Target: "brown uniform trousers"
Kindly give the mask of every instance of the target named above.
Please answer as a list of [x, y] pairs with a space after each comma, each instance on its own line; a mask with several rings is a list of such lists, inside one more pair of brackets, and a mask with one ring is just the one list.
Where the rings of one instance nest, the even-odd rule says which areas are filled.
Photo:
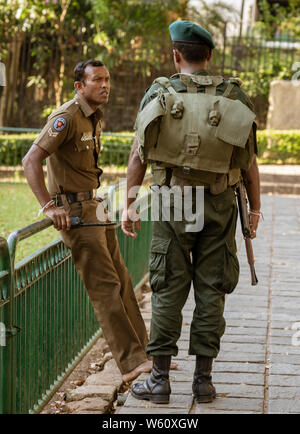
[[[128, 271], [121, 256], [115, 228], [111, 226], [102, 227], [83, 227], [61, 232], [62, 239], [71, 250], [74, 264], [84, 283], [106, 340], [122, 374], [128, 373], [147, 359], [145, 350], [148, 340], [145, 324], [141, 316]], [[98, 204], [97, 200], [87, 200], [89, 201], [76, 202], [71, 205], [70, 215], [81, 217], [84, 222], [97, 222], [96, 211]]]

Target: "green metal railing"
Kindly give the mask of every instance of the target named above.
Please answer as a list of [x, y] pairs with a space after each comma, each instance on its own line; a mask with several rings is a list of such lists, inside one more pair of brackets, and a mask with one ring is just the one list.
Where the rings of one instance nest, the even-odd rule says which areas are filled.
[[[101, 331], [83, 284], [74, 267], [69, 251], [59, 239], [46, 246], [15, 265], [14, 263], [15, 253], [19, 242], [49, 227], [52, 223], [46, 219], [12, 233], [7, 240], [0, 237], [0, 324], [6, 328], [6, 346], [0, 346], [0, 413], [35, 413], [40, 411], [99, 336]], [[146, 281], [148, 268], [148, 255], [151, 236], [151, 221], [142, 221], [142, 232], [136, 240], [126, 237], [121, 230], [119, 222], [117, 226], [117, 233], [122, 254], [131, 275], [134, 287], [138, 287]], [[142, 217], [150, 211], [150, 196], [148, 193], [139, 199]], [[119, 221], [121, 209], [116, 213]], [[116, 192], [116, 186], [110, 193]]]

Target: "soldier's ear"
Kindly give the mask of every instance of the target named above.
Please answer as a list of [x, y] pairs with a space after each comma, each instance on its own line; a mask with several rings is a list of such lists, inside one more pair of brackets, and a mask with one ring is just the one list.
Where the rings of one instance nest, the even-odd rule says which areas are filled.
[[77, 91], [81, 90], [84, 85], [85, 84], [81, 81], [75, 81], [74, 83], [74, 87], [76, 91]]
[[181, 57], [182, 57], [180, 52], [176, 49], [173, 49], [173, 54], [174, 62], [176, 63], [180, 63], [181, 59]]

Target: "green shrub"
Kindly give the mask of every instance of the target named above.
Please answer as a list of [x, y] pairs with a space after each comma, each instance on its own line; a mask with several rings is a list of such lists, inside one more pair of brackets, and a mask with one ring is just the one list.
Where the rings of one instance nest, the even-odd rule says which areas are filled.
[[[300, 130], [258, 130], [259, 164], [300, 164]], [[120, 134], [106, 133], [101, 137], [102, 145], [102, 150], [99, 160], [99, 164], [103, 166], [108, 165], [127, 166], [128, 159], [133, 139], [133, 133]], [[14, 166], [21, 165], [22, 159], [32, 144], [37, 135], [32, 133], [28, 134], [18, 134], [0, 135], [0, 166]]]
[[6, 134], [0, 135], [0, 165], [5, 166], [15, 166], [20, 165], [23, 157], [27, 152], [31, 146], [34, 140], [37, 136], [37, 134], [25, 134]]
[[[101, 137], [102, 148], [99, 160], [99, 165], [114, 165], [123, 166], [127, 165], [128, 158], [133, 140], [133, 134], [126, 133], [126, 134], [106, 134]], [[0, 135], [0, 166], [17, 166], [22, 164], [22, 159], [29, 149], [37, 136], [37, 134], [28, 133], [24, 134], [10, 134]]]
[[300, 130], [263, 130], [258, 132], [258, 143], [259, 153], [258, 155], [260, 164], [300, 164]]

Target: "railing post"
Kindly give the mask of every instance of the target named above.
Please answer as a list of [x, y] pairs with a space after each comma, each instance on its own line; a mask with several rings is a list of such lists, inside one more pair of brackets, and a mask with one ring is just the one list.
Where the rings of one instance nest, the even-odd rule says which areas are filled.
[[2, 319], [2, 328], [5, 332], [5, 345], [0, 347], [1, 356], [0, 359], [0, 413], [8, 414], [15, 413], [15, 354], [14, 339], [9, 339], [9, 331], [13, 329], [14, 317], [14, 306], [13, 271], [8, 246], [6, 239], [0, 237], [0, 270], [2, 283], [0, 290], [0, 309], [4, 312], [0, 312]]

